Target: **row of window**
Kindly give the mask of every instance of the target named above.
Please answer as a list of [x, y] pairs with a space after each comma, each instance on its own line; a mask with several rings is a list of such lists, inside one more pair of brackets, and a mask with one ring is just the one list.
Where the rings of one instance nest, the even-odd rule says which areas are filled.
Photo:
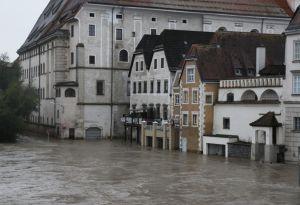
[[[144, 104], [143, 103], [142, 108], [144, 111], [145, 116], [150, 119], [161, 119], [161, 110], [163, 114], [163, 120], [167, 120], [168, 118], [168, 105], [165, 105], [161, 106], [161, 104], [156, 104], [155, 108], [153, 104], [148, 106], [146, 105], [148, 104]], [[135, 110], [136, 110], [136, 104], [134, 104], [133, 106], [132, 104], [132, 109]], [[162, 110], [161, 108], [162, 106]]]
[[30, 51], [24, 53], [20, 55], [20, 60], [22, 61], [32, 57], [36, 56], [40, 54], [40, 55], [44, 55], [47, 51], [53, 48], [55, 44], [54, 42], [49, 42], [51, 43], [48, 43], [40, 47], [40, 51], [39, 48], [36, 48]]
[[[154, 80], [152, 80], [148, 83], [148, 81], [133, 82], [133, 87], [132, 92], [133, 94], [140, 93], [138, 94], [145, 93], [154, 93]], [[164, 80], [163, 83], [163, 93], [168, 93], [169, 91], [169, 82], [168, 80]], [[162, 93], [161, 90], [161, 85], [162, 81], [160, 80], [156, 80], [156, 93]], [[149, 83], [149, 88], [148, 90], [148, 85]]]
[[183, 113], [182, 116], [182, 125], [185, 126], [189, 126], [190, 124], [194, 127], [197, 127], [198, 125], [198, 114], [194, 113], [192, 115], [191, 121], [190, 123], [189, 114], [187, 113]]
[[46, 125], [54, 125], [54, 120], [52, 117], [50, 121], [49, 118], [44, 116], [40, 116], [40, 117], [33, 115], [29, 116], [29, 119], [26, 120], [32, 123], [40, 123]]
[[[127, 63], [129, 59], [128, 55], [128, 51], [124, 49], [120, 51], [119, 54], [119, 62], [125, 62]], [[89, 64], [91, 65], [95, 65], [96, 63], [96, 56], [92, 55], [90, 55], [89, 58]], [[71, 66], [72, 65], [76, 64], [75, 63], [75, 56], [74, 52], [71, 52], [70, 59]]]
[[[183, 104], [187, 104], [191, 103], [188, 101], [190, 100], [189, 95], [190, 95], [189, 90], [184, 90], [182, 93], [182, 97], [181, 99], [179, 94], [175, 94], [174, 97], [174, 105], [180, 105], [181, 101], [182, 103]], [[199, 101], [199, 95], [198, 90], [194, 89], [196, 90], [192, 90], [192, 99], [191, 97], [192, 104], [197, 104]], [[214, 104], [213, 103], [213, 94], [211, 93], [206, 93], [205, 96], [205, 104], [210, 105]]]
[[[105, 91], [104, 93], [105, 88], [104, 86], [105, 82], [103, 81], [97, 81], [96, 86], [96, 95], [101, 96], [105, 95]], [[65, 90], [64, 96], [67, 98], [72, 98], [76, 97], [76, 92], [73, 88], [69, 88]], [[59, 98], [61, 97], [61, 88], [57, 88], [56, 91], [56, 97]]]
[[22, 69], [21, 73], [22, 77], [22, 79], [28, 79], [29, 77], [34, 78], [46, 73], [46, 68], [45, 63], [44, 63], [37, 66], [32, 67], [29, 69]]
[[[242, 23], [236, 23], [235, 22], [233, 31], [238, 32], [244, 32], [247, 30], [244, 30], [244, 24]], [[204, 31], [211, 32], [213, 32], [212, 23], [213, 25], [212, 21], [205, 21], [204, 24]], [[266, 31], [264, 32], [272, 34], [275, 32], [275, 26], [273, 25], [266, 25]], [[223, 32], [230, 31], [225, 27], [221, 27], [216, 30], [219, 32]], [[254, 33], [258, 33], [261, 32], [257, 29], [251, 29], [250, 32]]]
[[[139, 61], [141, 62], [135, 62], [136, 71], [143, 71], [144, 69], [144, 61]], [[165, 60], [166, 59], [162, 58], [160, 60], [160, 68], [165, 68]], [[153, 66], [154, 69], [158, 69], [158, 59], [154, 59]]]

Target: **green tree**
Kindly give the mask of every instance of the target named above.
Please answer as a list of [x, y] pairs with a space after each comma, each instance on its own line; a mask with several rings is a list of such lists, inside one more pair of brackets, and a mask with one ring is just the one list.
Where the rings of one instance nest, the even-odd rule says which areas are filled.
[[38, 103], [38, 97], [35, 92], [33, 88], [23, 86], [19, 79], [20, 79], [20, 66], [17, 60], [11, 64], [7, 55], [1, 55], [0, 58], [0, 142], [12, 142], [16, 140], [18, 134], [22, 133], [24, 126], [24, 120], [29, 114], [35, 110]]

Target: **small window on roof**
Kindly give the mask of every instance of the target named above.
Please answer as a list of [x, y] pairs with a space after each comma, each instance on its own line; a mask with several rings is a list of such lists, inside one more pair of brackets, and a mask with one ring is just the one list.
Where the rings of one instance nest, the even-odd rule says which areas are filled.
[[235, 69], [235, 75], [238, 76], [242, 76], [242, 74], [241, 69]]
[[247, 72], [248, 76], [254, 76], [255, 74], [255, 70], [253, 69], [248, 69]]

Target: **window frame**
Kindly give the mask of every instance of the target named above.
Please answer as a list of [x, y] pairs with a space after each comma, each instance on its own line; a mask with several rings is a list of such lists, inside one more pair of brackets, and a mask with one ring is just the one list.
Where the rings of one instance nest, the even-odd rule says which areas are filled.
[[300, 117], [293, 117], [293, 131], [298, 132], [300, 132]]
[[[192, 91], [192, 104], [198, 104], [199, 102], [199, 94], [198, 89], [193, 88]], [[196, 92], [197, 93], [196, 98], [196, 102], [195, 100], [194, 96], [195, 98], [194, 93]]]
[[[88, 29], [89, 27], [88, 32], [88, 36], [91, 37], [96, 37], [96, 25], [94, 24], [89, 24]], [[94, 33], [90, 33], [92, 32], [91, 28], [93, 27], [94, 29]], [[95, 35], [90, 35], [93, 34]]]
[[[231, 124], [231, 122], [229, 117], [223, 117], [223, 129], [226, 130], [230, 130]], [[226, 125], [226, 120], [228, 122]]]
[[[129, 61], [129, 52], [125, 49], [124, 48], [120, 50], [119, 53], [119, 57], [118, 61], [121, 63], [128, 63]], [[121, 60], [121, 52], [126, 52], [127, 57], [126, 61], [124, 60], [125, 61]]]
[[[97, 80], [96, 85], [96, 95], [99, 96], [105, 96], [105, 80]], [[102, 93], [98, 91], [100, 90], [98, 90], [99, 86], [98, 88], [99, 83], [102, 83]]]
[[180, 94], [174, 94], [174, 105], [176, 106], [180, 105]]
[[164, 80], [164, 94], [168, 94], [169, 92], [169, 80], [165, 79], [167, 80]]
[[[214, 100], [214, 96], [212, 92], [208, 92], [206, 93], [205, 94], [205, 105], [213, 105]], [[211, 96], [211, 102], [207, 102], [207, 97], [210, 96]]]
[[[189, 104], [189, 90], [188, 89], [184, 89], [182, 92], [182, 101], [181, 99], [182, 104]], [[187, 95], [184, 94], [187, 93]]]
[[[96, 63], [96, 56], [92, 55], [89, 55], [89, 65], [95, 65]], [[94, 62], [91, 62], [92, 58]]]
[[[193, 127], [198, 127], [199, 122], [198, 117], [199, 116], [198, 113], [194, 112], [192, 114], [192, 123], [191, 123]], [[196, 123], [194, 123], [194, 116], [196, 116]]]
[[[188, 127], [189, 125], [189, 113], [187, 112], [182, 112], [182, 123], [181, 123], [183, 127]], [[185, 115], [186, 117], [186, 124], [185, 121]]]
[[[186, 70], [186, 82], [187, 84], [191, 83], [195, 83], [195, 68], [193, 67], [187, 67]], [[192, 80], [188, 78], [190, 77], [189, 71], [192, 70], [193, 72], [194, 73], [190, 76], [193, 76], [193, 79]]]
[[[295, 95], [300, 95], [300, 73], [294, 72], [296, 73], [292, 73], [292, 94]], [[299, 86], [295, 86], [297, 81], [298, 85]], [[297, 80], [296, 82], [296, 78], [298, 78]], [[298, 90], [295, 89], [297, 88]]]
[[[124, 36], [123, 32], [123, 28], [116, 28], [115, 31], [115, 40], [118, 41], [123, 41], [124, 37], [123, 34]], [[118, 37], [120, 37], [118, 34], [119, 34], [118, 31], [122, 32], [121, 33], [121, 38], [122, 39], [118, 39]]]
[[161, 80], [157, 80], [156, 83], [157, 87], [156, 85], [156, 93], [159, 94], [161, 93]]

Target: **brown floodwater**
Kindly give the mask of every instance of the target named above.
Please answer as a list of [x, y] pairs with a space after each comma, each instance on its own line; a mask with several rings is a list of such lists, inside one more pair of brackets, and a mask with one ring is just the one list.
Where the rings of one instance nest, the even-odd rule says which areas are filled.
[[298, 167], [294, 165], [264, 164], [243, 159], [226, 159], [222, 157], [206, 157], [196, 154], [188, 154], [158, 150], [142, 149], [138, 146], [125, 144], [120, 141], [58, 141], [54, 140], [49, 142], [43, 139], [23, 137], [16, 144], [0, 145], [0, 204], [92, 204], [134, 205], [171, 204], [203, 205], [210, 204], [300, 204], [300, 190], [297, 185], [298, 180], [297, 175]]

